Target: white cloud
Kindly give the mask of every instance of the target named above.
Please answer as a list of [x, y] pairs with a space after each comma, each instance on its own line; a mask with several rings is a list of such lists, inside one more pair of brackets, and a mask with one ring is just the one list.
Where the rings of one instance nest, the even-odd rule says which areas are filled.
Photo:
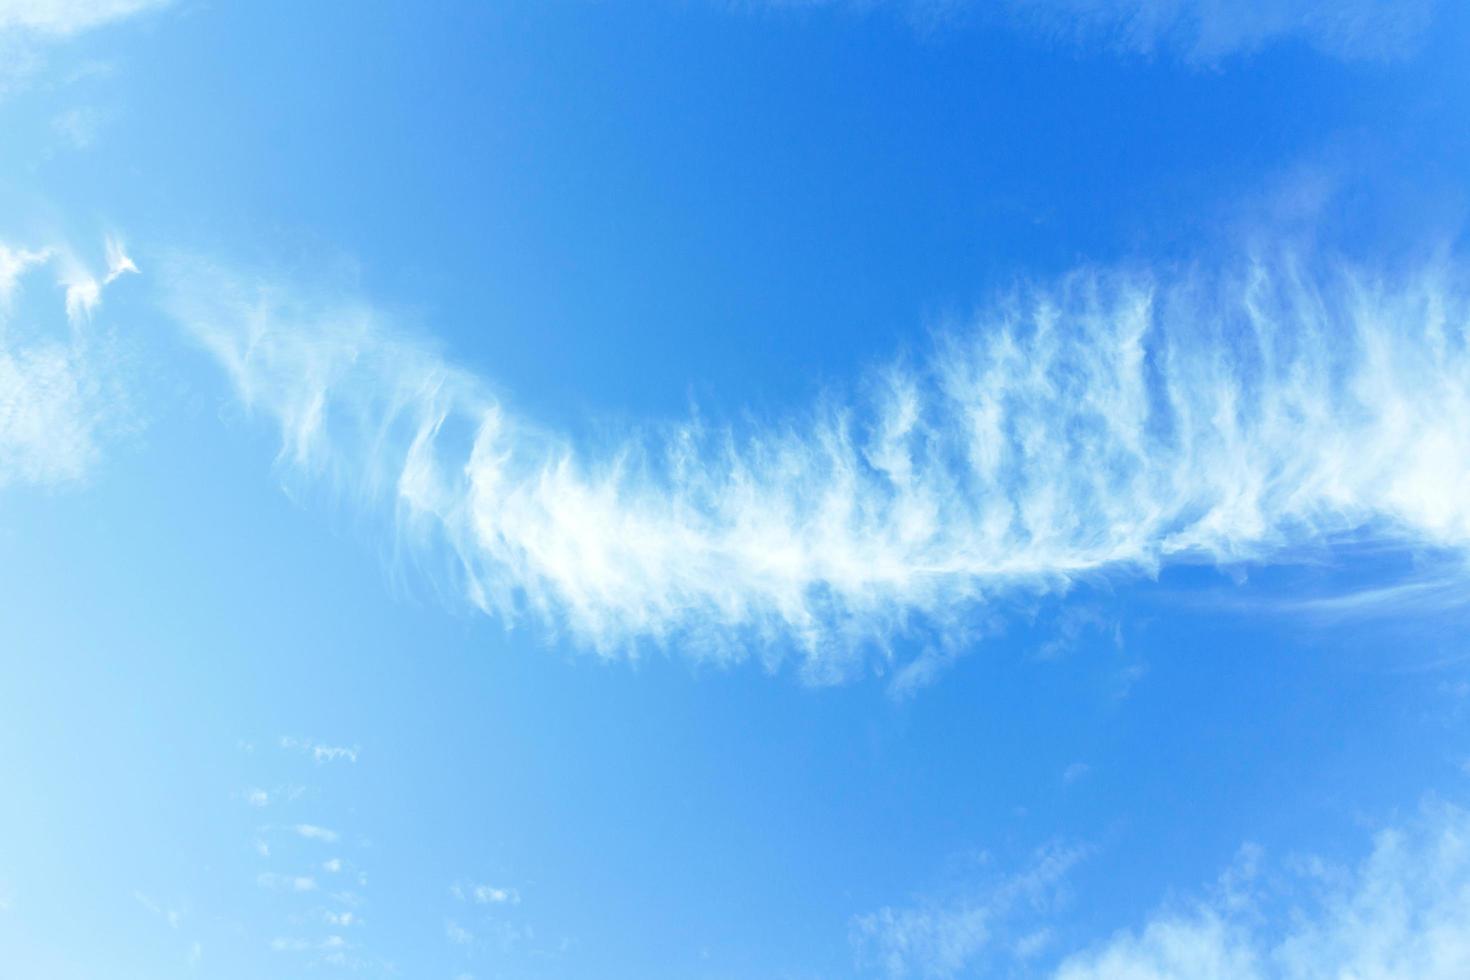
[[154, 915], [164, 920], [170, 928], [175, 929], [179, 927], [182, 916], [181, 911], [171, 908], [165, 908], [141, 892], [135, 890], [133, 896], [137, 902]]
[[606, 653], [673, 641], [696, 655], [735, 659], [755, 650], [772, 661], [794, 646], [812, 678], [841, 678], [874, 652], [885, 670], [889, 638], [906, 631], [944, 640], [973, 630], [976, 611], [1020, 596], [1065, 590], [1077, 579], [1154, 574], [1164, 563], [1272, 560], [1355, 534], [1464, 552], [1470, 545], [1470, 350], [1464, 267], [1447, 260], [1394, 280], [1363, 269], [1321, 270], [1285, 254], [1217, 273], [1087, 270], [1000, 300], [965, 333], [940, 341], [928, 359], [873, 375], [868, 398], [828, 398], [804, 415], [718, 430], [690, 420], [611, 446], [556, 436], [513, 414], [479, 380], [398, 333], [380, 312], [349, 298], [316, 299], [199, 264], [179, 264], [170, 279], [172, 313], [225, 368], [243, 401], [280, 424], [286, 470], [392, 506], [404, 537], [438, 534], [472, 603], [510, 620], [528, 612]]
[[317, 882], [313, 877], [304, 875], [286, 875], [270, 872], [266, 872], [257, 875], [257, 883], [259, 887], [270, 890], [303, 892], [314, 891], [317, 887]]
[[270, 797], [267, 791], [257, 788], [252, 788], [246, 792], [245, 797], [247, 803], [251, 806], [258, 808], [263, 808], [269, 805], [270, 801]]
[[1056, 972], [1057, 980], [1249, 980], [1266, 977], [1288, 979], [1319, 977], [1442, 980], [1470, 976], [1470, 813], [1444, 803], [1431, 803], [1413, 822], [1377, 834], [1371, 854], [1355, 868], [1334, 868], [1318, 859], [1293, 861], [1289, 876], [1274, 875], [1269, 883], [1258, 878], [1249, 867], [1229, 871], [1214, 895], [1184, 908], [1160, 911], [1139, 929], [1120, 932], [1100, 948], [1067, 958]]
[[294, 827], [296, 833], [301, 837], [326, 843], [335, 843], [338, 839], [337, 833], [326, 828], [309, 824], [299, 824]]
[[513, 906], [521, 904], [521, 896], [517, 888], [484, 884], [456, 882], [449, 887], [450, 894], [458, 901], [484, 905]]
[[1229, 0], [1010, 0], [1013, 8], [1048, 31], [1086, 41], [1100, 40], [1118, 49], [1145, 55], [1164, 50], [1193, 63], [1212, 64], [1232, 55], [1252, 52], [1277, 41], [1300, 40], [1330, 55], [1350, 59], [1382, 59], [1402, 56], [1413, 50], [1433, 20], [1434, 0], [1258, 0], [1252, 3]]
[[[31, 85], [32, 78], [46, 69], [50, 49], [82, 33], [101, 28], [168, 5], [172, 0], [0, 0], [0, 98]], [[88, 108], [66, 112], [54, 120], [55, 133], [82, 149], [92, 142], [97, 132], [98, 116]]]
[[15, 30], [53, 36], [68, 36], [128, 18], [146, 11], [165, 6], [171, 0], [0, 0], [0, 31]]
[[344, 760], [353, 763], [357, 762], [359, 750], [355, 746], [351, 748], [326, 744], [289, 736], [282, 736], [278, 741], [279, 746], [284, 749], [300, 751], [310, 756], [318, 764], [327, 763]]
[[1302, 594], [1243, 597], [1238, 595], [1215, 594], [1192, 598], [1180, 597], [1180, 601], [1196, 603], [1206, 608], [1254, 617], [1273, 615], [1303, 619], [1324, 627], [1383, 619], [1406, 618], [1421, 620], [1462, 610], [1466, 607], [1463, 556], [1457, 555], [1442, 563], [1421, 559], [1413, 578], [1388, 585], [1376, 585], [1324, 595]]
[[460, 945], [468, 945], [473, 943], [474, 937], [471, 932], [453, 920], [446, 921], [446, 936], [453, 943]]
[[1009, 954], [1019, 959], [1030, 959], [1051, 940], [1047, 932], [1031, 929], [1008, 940], [1018, 923], [1053, 908], [1061, 895], [1066, 875], [1085, 854], [1081, 848], [1052, 845], [1038, 852], [1031, 866], [1023, 872], [998, 878], [958, 898], [946, 901], [926, 900], [909, 907], [887, 907], [852, 919], [851, 938], [861, 963], [876, 967], [891, 977], [951, 977], [979, 965], [984, 955], [1007, 943]]
[[[116, 422], [121, 410], [109, 363], [110, 345], [90, 328], [104, 289], [124, 273], [138, 271], [118, 242], [107, 242], [108, 269], [99, 280], [68, 249], [13, 249], [0, 242], [0, 487], [12, 482], [54, 484], [81, 478], [97, 457], [99, 432], [110, 422]], [[26, 290], [39, 292], [34, 282], [48, 267], [64, 292], [64, 320], [58, 315], [47, 316], [47, 303], [33, 303], [19, 310], [17, 301]]]

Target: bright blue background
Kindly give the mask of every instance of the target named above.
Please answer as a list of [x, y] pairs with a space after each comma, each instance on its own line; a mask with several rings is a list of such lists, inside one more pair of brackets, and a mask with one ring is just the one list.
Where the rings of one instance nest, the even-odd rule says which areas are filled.
[[[1414, 57], [1390, 63], [1334, 61], [1291, 39], [1213, 66], [1057, 43], [974, 14], [925, 28], [892, 9], [751, 10], [696, 3], [378, 5], [277, 3], [179, 5], [58, 44], [40, 81], [0, 100], [0, 174], [8, 237], [123, 233], [144, 272], [110, 291], [105, 315], [148, 386], [137, 396], [144, 425], [119, 439], [80, 488], [6, 488], [0, 498], [0, 775], [0, 880], [14, 895], [0, 938], [13, 977], [186, 977], [191, 943], [210, 977], [305, 976], [327, 968], [268, 948], [319, 901], [260, 890], [255, 875], [339, 854], [369, 874], [354, 955], [404, 976], [832, 976], [853, 972], [850, 917], [963, 879], [976, 852], [1009, 869], [1053, 839], [1089, 842], [1058, 937], [1072, 949], [1137, 920], [1167, 892], [1207, 882], [1245, 840], [1346, 856], [1361, 848], [1360, 819], [1410, 805], [1425, 791], [1464, 795], [1463, 619], [1334, 623], [1266, 611], [1270, 599], [1392, 580], [1413, 555], [1250, 571], [1245, 584], [1209, 569], [1170, 570], [1156, 583], [1097, 584], [1019, 612], [911, 700], [894, 699], [881, 677], [814, 689], [789, 672], [693, 666], [676, 655], [613, 663], [475, 615], [383, 565], [384, 529], [279, 490], [273, 433], [238, 410], [217, 370], [148, 305], [148, 266], [177, 248], [349, 283], [430, 335], [534, 418], [573, 433], [700, 411], [717, 418], [776, 416], [925, 341], [929, 328], [963, 318], [1002, 285], [1094, 263], [1182, 261], [1229, 252], [1268, 229], [1344, 252], [1403, 258], [1457, 233], [1465, 208], [1470, 22], [1446, 9]], [[260, 824], [306, 822], [341, 832], [336, 849], [276, 833], [270, 862], [252, 850]], [[357, 763], [319, 764], [275, 744], [282, 734], [361, 748]], [[521, 904], [489, 912], [453, 900], [455, 881], [516, 887]], [[448, 919], [490, 937], [489, 916], [533, 931], [506, 948], [449, 942]], [[100, 120], [92, 146], [68, 147], [51, 120], [80, 104]], [[1098, 618], [1053, 658], [1038, 657], [1070, 608]], [[257, 812], [241, 794], [287, 784], [306, 787], [300, 799]], [[174, 929], [133, 893], [184, 913]]]

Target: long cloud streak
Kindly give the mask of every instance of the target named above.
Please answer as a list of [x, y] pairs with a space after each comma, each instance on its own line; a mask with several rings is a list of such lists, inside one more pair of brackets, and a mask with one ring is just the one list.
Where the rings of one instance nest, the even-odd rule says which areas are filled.
[[1173, 51], [1191, 63], [1209, 65], [1235, 54], [1254, 51], [1280, 40], [1302, 40], [1327, 54], [1346, 59], [1389, 59], [1410, 54], [1433, 22], [1435, 0], [1268, 0], [1238, 4], [1225, 0], [1010, 0], [1011, 7], [1049, 33], [1084, 41], [1100, 39], [1121, 51], [1149, 55], [1161, 49]]
[[811, 677], [842, 677], [895, 634], [917, 629], [941, 642], [961, 636], [978, 605], [1018, 593], [1063, 589], [1081, 576], [1151, 573], [1170, 560], [1259, 561], [1351, 532], [1458, 550], [1470, 543], [1470, 366], [1463, 270], [1448, 260], [1391, 280], [1277, 257], [1222, 274], [1087, 270], [996, 303], [967, 333], [941, 339], [924, 361], [874, 372], [862, 398], [832, 399], [784, 423], [712, 430], [690, 421], [616, 446], [592, 447], [549, 434], [513, 414], [479, 382], [356, 301], [316, 300], [200, 263], [180, 263], [170, 281], [170, 311], [224, 365], [244, 402], [280, 423], [285, 465], [393, 501], [403, 527], [432, 528], [451, 546], [474, 604], [510, 619], [527, 610], [604, 652], [673, 641], [704, 656], [727, 657], [796, 647]]

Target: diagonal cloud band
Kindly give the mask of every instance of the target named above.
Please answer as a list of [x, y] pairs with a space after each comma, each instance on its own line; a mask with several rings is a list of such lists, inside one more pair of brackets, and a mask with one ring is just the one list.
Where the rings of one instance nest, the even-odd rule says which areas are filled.
[[591, 446], [546, 432], [508, 410], [475, 375], [455, 367], [360, 300], [314, 298], [205, 263], [178, 260], [168, 280], [167, 309], [225, 367], [242, 401], [281, 426], [283, 466], [393, 504], [403, 528], [432, 530], [451, 546], [469, 599], [508, 620], [527, 612], [605, 653], [674, 641], [703, 657], [736, 658], [753, 649], [772, 663], [793, 646], [814, 679], [844, 677], [897, 634], [917, 629], [941, 642], [960, 637], [982, 604], [1026, 592], [1061, 590], [1082, 576], [1153, 574], [1167, 561], [1237, 562], [1269, 559], [1350, 533], [1454, 550], [1470, 546], [1470, 328], [1463, 267], [1448, 259], [1393, 277], [1281, 255], [1219, 271], [1086, 270], [1000, 299], [965, 332], [943, 335], [924, 359], [875, 371], [854, 398], [829, 398], [781, 423], [712, 429], [694, 420], [614, 445]]

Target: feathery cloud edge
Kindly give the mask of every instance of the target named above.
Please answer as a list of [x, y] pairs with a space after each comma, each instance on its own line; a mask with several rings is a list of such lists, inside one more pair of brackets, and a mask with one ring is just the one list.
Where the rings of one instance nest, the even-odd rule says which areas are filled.
[[963, 640], [978, 608], [1012, 597], [1062, 591], [1080, 579], [1154, 574], [1168, 562], [1265, 562], [1353, 534], [1461, 552], [1470, 542], [1470, 425], [1470, 331], [1464, 266], [1448, 258], [1393, 277], [1282, 254], [1221, 270], [1090, 269], [1001, 298], [964, 331], [941, 335], [926, 358], [873, 371], [861, 397], [831, 398], [778, 423], [714, 429], [694, 419], [610, 446], [555, 435], [512, 413], [481, 380], [399, 330], [386, 315], [354, 297], [318, 296], [193, 260], [176, 259], [166, 277], [166, 309], [224, 368], [241, 400], [280, 426], [284, 469], [391, 507], [405, 536], [446, 543], [465, 595], [482, 610], [513, 622], [527, 613], [605, 654], [674, 642], [698, 656], [730, 661], [753, 652], [771, 664], [793, 649], [813, 680], [847, 677], [872, 653], [883, 668], [893, 636], [919, 633], [938, 643]]

